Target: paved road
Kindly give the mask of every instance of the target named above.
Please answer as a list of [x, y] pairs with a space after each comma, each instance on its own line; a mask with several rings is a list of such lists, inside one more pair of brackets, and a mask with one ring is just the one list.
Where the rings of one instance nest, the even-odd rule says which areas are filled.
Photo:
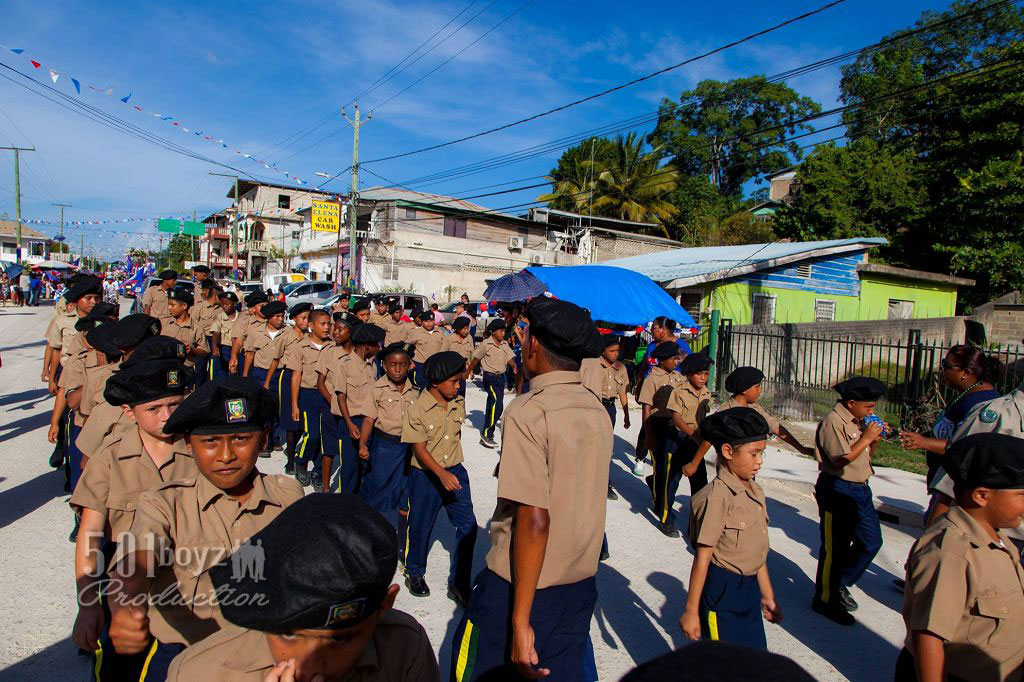
[[[77, 656], [69, 638], [74, 615], [73, 578], [73, 546], [66, 540], [72, 524], [60, 473], [47, 467], [46, 427], [52, 402], [39, 380], [43, 333], [50, 309], [9, 308], [0, 314], [0, 548], [0, 603], [4, 636], [0, 642], [0, 678], [20, 681], [88, 679], [87, 661]], [[790, 480], [762, 480], [769, 497], [772, 553], [768, 563], [785, 619], [781, 626], [767, 625], [769, 649], [792, 657], [820, 680], [888, 679], [904, 633], [899, 608], [903, 597], [891, 580], [903, 574], [903, 561], [913, 539], [905, 528], [884, 526], [884, 548], [853, 595], [861, 604], [859, 625], [844, 629], [809, 611], [818, 542], [817, 511], [797, 459], [772, 447], [768, 457], [773, 464], [768, 473]], [[617, 680], [634, 665], [685, 643], [676, 623], [686, 600], [686, 588], [692, 557], [683, 541], [666, 539], [654, 526], [645, 483], [628, 472], [626, 453], [631, 453], [637, 427], [627, 431], [620, 424], [616, 434], [612, 480], [622, 499], [609, 503], [607, 528], [612, 556], [598, 571], [599, 602], [591, 630], [602, 680]], [[459, 614], [443, 593], [453, 533], [441, 515], [426, 577], [435, 593], [424, 600], [400, 593], [397, 606], [415, 615], [426, 627], [441, 659], [442, 678], [446, 680], [451, 639]], [[495, 503], [496, 481], [491, 475], [497, 455], [477, 445], [476, 429], [466, 426], [463, 436], [478, 521], [483, 529]], [[467, 406], [474, 423], [480, 424], [484, 402], [483, 392], [471, 386]], [[277, 452], [272, 460], [260, 460], [260, 469], [273, 474], [283, 470], [283, 456]], [[477, 569], [481, 568], [487, 547], [485, 530], [477, 543]], [[683, 483], [678, 504], [686, 509], [688, 491]]]

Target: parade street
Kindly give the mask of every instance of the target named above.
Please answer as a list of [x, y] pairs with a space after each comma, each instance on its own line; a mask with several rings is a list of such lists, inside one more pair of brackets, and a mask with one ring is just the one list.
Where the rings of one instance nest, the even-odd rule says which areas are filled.
[[[0, 542], [5, 556], [0, 566], [0, 610], [4, 615], [4, 636], [0, 649], [0, 678], [22, 682], [88, 678], [89, 658], [78, 656], [70, 637], [75, 608], [72, 543], [66, 540], [73, 524], [61, 473], [47, 464], [52, 447], [46, 437], [53, 400], [40, 380], [43, 334], [53, 310], [48, 307], [7, 309], [0, 314], [0, 462]], [[766, 624], [769, 650], [791, 657], [819, 680], [888, 680], [905, 633], [900, 611], [903, 595], [892, 580], [903, 577], [903, 565], [917, 528], [883, 524], [884, 547], [852, 593], [860, 605], [855, 626], [844, 629], [810, 610], [819, 538], [817, 509], [811, 491], [815, 465], [775, 446], [772, 441], [759, 480], [768, 496], [771, 549], [767, 564], [785, 617], [780, 626]], [[600, 679], [616, 680], [636, 664], [686, 644], [677, 622], [684, 608], [692, 557], [684, 539], [670, 539], [659, 533], [649, 509], [650, 496], [643, 480], [629, 472], [641, 414], [634, 403], [630, 430], [617, 425], [611, 479], [620, 499], [607, 502], [607, 533], [611, 556], [597, 572], [599, 596], [591, 631]], [[424, 624], [439, 658], [442, 679], [446, 679], [452, 636], [460, 614], [444, 590], [453, 532], [444, 515], [439, 515], [426, 577], [433, 593], [427, 598], [413, 598], [403, 586], [396, 605]], [[481, 569], [488, 544], [485, 529], [496, 499], [496, 480], [492, 475], [498, 454], [477, 444], [484, 401], [483, 391], [470, 384], [466, 409], [474, 425], [463, 426], [463, 441], [478, 523], [483, 530], [476, 542], [475, 572]], [[894, 479], [876, 496], [894, 498], [903, 487], [924, 491], [919, 476], [910, 487]], [[275, 452], [272, 459], [259, 459], [259, 470], [279, 474], [285, 465], [282, 452]], [[684, 480], [676, 504], [684, 520], [688, 510], [688, 486]], [[885, 480], [888, 470], [879, 470], [879, 479]], [[904, 507], [913, 511], [917, 502], [911, 501]]]

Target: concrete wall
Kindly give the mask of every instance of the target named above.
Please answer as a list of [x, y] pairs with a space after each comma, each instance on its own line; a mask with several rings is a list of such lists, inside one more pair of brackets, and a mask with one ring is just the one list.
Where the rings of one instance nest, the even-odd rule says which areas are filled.
[[1016, 346], [1022, 343], [1024, 336], [1024, 299], [1020, 292], [1015, 291], [978, 307], [974, 312], [973, 318], [985, 325], [987, 334], [987, 340], [991, 343], [997, 343], [1007, 346]]

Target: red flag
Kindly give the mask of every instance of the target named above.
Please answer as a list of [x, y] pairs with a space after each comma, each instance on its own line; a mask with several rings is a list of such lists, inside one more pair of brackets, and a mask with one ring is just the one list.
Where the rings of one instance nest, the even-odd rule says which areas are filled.
[[41, 67], [41, 63], [38, 62], [34, 60], [30, 60], [30, 63], [37, 69]]

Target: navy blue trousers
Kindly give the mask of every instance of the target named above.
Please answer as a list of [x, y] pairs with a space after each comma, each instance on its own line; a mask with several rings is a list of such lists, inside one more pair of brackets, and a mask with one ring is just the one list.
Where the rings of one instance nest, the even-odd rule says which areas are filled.
[[298, 421], [293, 420], [291, 412], [292, 389], [291, 384], [293, 373], [292, 369], [280, 368], [276, 373], [271, 385], [271, 390], [276, 394], [279, 406], [279, 430], [284, 431], [299, 431], [303, 430], [302, 418]]
[[132, 655], [117, 654], [110, 638], [108, 625], [100, 639], [100, 647], [95, 653], [95, 660], [91, 679], [95, 682], [129, 680], [140, 682], [165, 682], [171, 661], [186, 648], [180, 644], [164, 644], [154, 639], [142, 652]]
[[221, 376], [225, 376], [229, 374], [228, 369], [230, 361], [231, 350], [230, 346], [220, 345], [220, 363], [214, 362], [214, 378]]
[[409, 508], [405, 553], [405, 573], [409, 576], [421, 576], [425, 574], [432, 533], [439, 512], [443, 507], [450, 523], [455, 527], [455, 549], [451, 555], [449, 585], [465, 595], [470, 593], [474, 547], [478, 529], [472, 503], [469, 475], [461, 463], [446, 470], [458, 479], [462, 489], [454, 491], [445, 490], [437, 477], [425, 470], [413, 467], [408, 476]]
[[369, 462], [361, 484], [360, 495], [370, 506], [387, 517], [397, 526], [397, 519], [394, 514], [399, 504], [405, 471], [408, 461], [408, 444], [402, 443], [399, 438], [374, 428], [369, 447], [370, 455]]
[[763, 650], [767, 649], [766, 639], [760, 605], [761, 596], [756, 575], [744, 576], [712, 564], [709, 568], [699, 604], [702, 639], [727, 642]]
[[[451, 656], [451, 681], [462, 682], [479, 679], [520, 680], [509, 658], [511, 631], [512, 585], [490, 570], [485, 568], [478, 576], [466, 610], [454, 634]], [[596, 582], [593, 577], [574, 583], [536, 590], [529, 621], [535, 633], [535, 647], [541, 667], [551, 669], [548, 679], [563, 682], [580, 682], [583, 673], [590, 625], [597, 597]]]
[[[356, 493], [360, 491], [363, 472], [365, 465], [358, 457], [359, 441], [352, 438], [346, 423], [343, 418], [339, 418], [337, 424], [339, 436], [340, 454], [336, 467], [333, 468], [331, 489], [336, 492], [351, 493]], [[350, 417], [357, 428], [361, 428], [364, 417], [358, 415]]]
[[506, 385], [504, 374], [483, 372], [482, 376], [485, 390], [487, 395], [482, 436], [493, 440], [496, 425], [502, 414], [503, 410], [504, 394]]
[[76, 442], [82, 428], [75, 424], [75, 410], [67, 410], [67, 423], [66, 428], [67, 442], [66, 446], [67, 450], [69, 469], [69, 481], [72, 493], [76, 485], [82, 474], [82, 460], [83, 454], [77, 446]]
[[338, 459], [340, 451], [339, 425], [341, 418], [331, 412], [329, 405], [325, 400], [325, 405], [321, 414], [320, 430], [321, 432], [321, 450], [323, 456], [333, 459]]
[[[268, 371], [267, 369], [251, 366], [249, 373], [249, 378], [262, 386], [267, 377]], [[269, 383], [271, 393], [274, 397], [277, 402], [277, 394], [275, 389], [277, 385], [276, 381], [281, 370], [278, 368]], [[271, 441], [273, 441], [277, 426], [277, 418], [280, 407], [278, 404], [278, 410], [275, 410], [275, 423], [271, 425]], [[269, 442], [267, 446], [269, 450], [273, 443]]]
[[296, 445], [295, 460], [297, 468], [308, 469], [308, 464], [312, 462], [314, 476], [319, 479], [322, 453], [322, 444], [321, 423], [323, 412], [330, 412], [326, 401], [316, 388], [301, 388], [298, 399], [300, 411], [299, 427], [301, 431], [301, 435]]
[[869, 485], [853, 483], [822, 473], [818, 478], [815, 487], [815, 495], [819, 509], [821, 545], [819, 553], [815, 587], [815, 598], [826, 604], [833, 604], [838, 598], [840, 588], [853, 586], [860, 578], [883, 545], [880, 524], [872, 499], [872, 492]]
[[[683, 467], [693, 459], [699, 445], [694, 439], [688, 437], [676, 430], [669, 420], [652, 420], [648, 421], [655, 429], [656, 446], [652, 454], [654, 472], [653, 483], [654, 512], [662, 524], [674, 524], [676, 515], [673, 507], [681, 478]], [[701, 462], [693, 476], [689, 478], [691, 496], [708, 484], [706, 466]]]
[[425, 362], [414, 362], [411, 378], [414, 387], [422, 391], [429, 387], [426, 377], [425, 366]]

